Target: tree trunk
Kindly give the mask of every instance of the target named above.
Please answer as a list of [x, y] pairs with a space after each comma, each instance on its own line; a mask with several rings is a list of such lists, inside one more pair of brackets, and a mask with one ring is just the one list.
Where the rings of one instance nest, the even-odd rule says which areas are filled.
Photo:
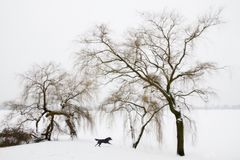
[[45, 135], [45, 139], [48, 139], [46, 140], [51, 141], [51, 136], [54, 126], [54, 115], [51, 115], [50, 123], [49, 124], [46, 130], [46, 133], [42, 135]]
[[182, 118], [180, 116], [176, 116], [175, 114], [176, 120], [177, 136], [177, 154], [181, 156], [184, 156], [185, 155], [184, 150], [184, 126]]
[[177, 136], [177, 154], [181, 156], [184, 156], [185, 155], [184, 150], [184, 125], [181, 113], [180, 111], [176, 110], [176, 104], [174, 99], [171, 95], [170, 99], [169, 97], [167, 97], [168, 99], [170, 110], [174, 115], [176, 120], [176, 124]]
[[132, 144], [134, 145], [132, 147], [136, 149], [139, 143], [144, 132], [145, 128], [146, 125], [145, 125], [143, 126], [142, 127], [140, 133], [136, 142]]
[[71, 121], [70, 118], [67, 118], [65, 121], [69, 129], [71, 138], [74, 139], [72, 138], [77, 137], [77, 135], [74, 125]]

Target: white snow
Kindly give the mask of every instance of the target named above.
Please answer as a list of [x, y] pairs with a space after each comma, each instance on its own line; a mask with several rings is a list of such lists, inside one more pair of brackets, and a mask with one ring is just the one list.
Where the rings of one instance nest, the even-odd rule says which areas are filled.
[[[0, 160], [78, 160], [114, 160], [170, 160], [182, 159], [187, 160], [239, 160], [240, 158], [239, 152], [240, 144], [240, 124], [239, 126], [240, 118], [240, 110], [196, 110], [192, 112], [192, 116], [196, 120], [197, 130], [197, 138], [192, 144], [192, 137], [187, 131], [190, 129], [186, 128], [186, 141], [185, 148], [186, 156], [182, 157], [177, 156], [175, 147], [176, 143], [174, 122], [171, 116], [166, 113], [165, 118], [163, 143], [157, 146], [153, 138], [146, 135], [140, 145], [138, 149], [132, 149], [130, 143], [126, 139], [126, 134], [123, 134], [119, 121], [115, 122], [112, 127], [102, 122], [102, 125], [97, 127], [97, 131], [91, 132], [81, 132], [78, 140], [70, 141], [72, 140], [64, 140], [23, 145], [16, 146], [12, 147], [0, 148]], [[94, 138], [97, 137], [101, 138], [104, 136], [112, 136], [113, 140], [111, 145], [104, 144], [102, 147], [94, 147], [95, 143]]]

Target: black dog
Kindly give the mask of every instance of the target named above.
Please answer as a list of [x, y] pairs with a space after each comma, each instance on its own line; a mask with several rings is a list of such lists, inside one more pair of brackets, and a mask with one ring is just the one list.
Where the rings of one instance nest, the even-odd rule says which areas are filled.
[[112, 144], [108, 141], [112, 140], [112, 138], [110, 137], [103, 139], [94, 139], [98, 142], [97, 143], [95, 146], [99, 145], [98, 146], [100, 147], [102, 143]]

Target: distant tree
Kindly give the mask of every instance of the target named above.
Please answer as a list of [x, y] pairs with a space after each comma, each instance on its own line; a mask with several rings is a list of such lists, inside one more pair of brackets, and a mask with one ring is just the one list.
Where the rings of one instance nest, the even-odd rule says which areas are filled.
[[207, 101], [207, 96], [208, 90], [202, 88], [199, 80], [203, 79], [205, 73], [218, 69], [213, 62], [203, 62], [195, 61], [191, 58], [193, 54], [193, 48], [197, 41], [196, 40], [200, 37], [210, 28], [221, 23], [219, 16], [221, 11], [210, 13], [198, 18], [196, 22], [191, 24], [185, 23], [182, 17], [172, 12], [164, 12], [158, 15], [148, 14], [143, 14], [144, 20], [141, 26], [130, 31], [121, 39], [117, 39], [114, 41], [110, 34], [110, 30], [104, 25], [98, 26], [93, 33], [86, 36], [81, 42], [81, 49], [78, 54], [78, 61], [79, 65], [93, 69], [97, 69], [102, 76], [110, 79], [110, 82], [115, 80], [122, 81], [120, 80], [137, 82], [140, 81], [144, 84], [144, 88], [150, 88], [159, 94], [159, 97], [164, 97], [165, 103], [167, 103], [170, 111], [174, 116], [176, 121], [177, 139], [177, 154], [181, 156], [185, 156], [184, 149], [184, 119], [186, 118], [183, 113], [183, 109], [189, 109], [189, 105], [188, 101], [189, 97], [196, 95]]
[[[147, 89], [143, 89], [142, 85], [137, 83], [132, 83], [126, 82], [122, 83], [121, 87], [103, 102], [101, 109], [104, 113], [110, 114], [112, 116], [119, 112], [124, 112], [124, 118], [130, 131], [132, 140], [132, 148], [136, 148], [141, 140], [145, 130], [148, 126], [156, 128], [156, 132], [155, 133], [158, 140], [161, 141], [162, 133], [162, 128], [161, 124], [162, 121], [161, 110], [167, 105], [162, 103], [165, 101], [161, 101], [161, 98], [156, 95], [151, 91]], [[128, 86], [131, 85], [131, 87]]]
[[91, 97], [91, 93], [93, 90], [93, 83], [88, 79], [83, 76], [81, 81], [77, 76], [73, 76], [61, 70], [60, 67], [52, 63], [48, 63], [48, 64], [40, 66], [36, 66], [32, 69], [21, 76], [23, 81], [22, 85], [23, 89], [23, 93], [19, 101], [12, 101], [6, 102], [5, 106], [9, 106], [12, 111], [12, 113], [7, 117], [11, 120], [19, 127], [23, 126], [27, 123], [33, 124], [37, 134], [40, 134], [43, 138], [47, 140], [51, 140], [52, 133], [59, 132], [68, 133], [72, 138], [77, 136], [77, 131], [76, 125], [84, 124], [85, 123], [92, 124], [92, 120], [91, 116], [88, 111], [86, 104], [87, 101], [90, 101]]

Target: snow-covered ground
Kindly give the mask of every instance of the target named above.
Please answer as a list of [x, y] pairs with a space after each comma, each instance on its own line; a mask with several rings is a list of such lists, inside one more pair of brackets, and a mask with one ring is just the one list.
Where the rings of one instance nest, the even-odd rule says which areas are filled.
[[[240, 146], [240, 124], [239, 126], [240, 118], [240, 110], [193, 110], [191, 116], [195, 119], [197, 127], [197, 134], [196, 136], [186, 133], [185, 157], [180, 157], [176, 155], [175, 147], [176, 139], [174, 123], [173, 118], [166, 113], [165, 116], [163, 142], [159, 145], [154, 144], [154, 138], [150, 135], [146, 135], [137, 150], [132, 149], [129, 141], [125, 134], [122, 133], [122, 123], [118, 121], [113, 122], [112, 127], [109, 123], [104, 123], [104, 120], [96, 123], [97, 125], [96, 129], [91, 132], [86, 131], [80, 133], [78, 140], [70, 141], [72, 140], [66, 140], [47, 142], [10, 147], [0, 148], [0, 160], [78, 160], [82, 159], [87, 160], [113, 160], [135, 160], [133, 159], [142, 160], [174, 160], [178, 159], [195, 160], [239, 160], [240, 158], [239, 150]], [[102, 145], [102, 147], [94, 147], [95, 143], [94, 138], [99, 136], [99, 138], [109, 136], [113, 137], [112, 145]]]

